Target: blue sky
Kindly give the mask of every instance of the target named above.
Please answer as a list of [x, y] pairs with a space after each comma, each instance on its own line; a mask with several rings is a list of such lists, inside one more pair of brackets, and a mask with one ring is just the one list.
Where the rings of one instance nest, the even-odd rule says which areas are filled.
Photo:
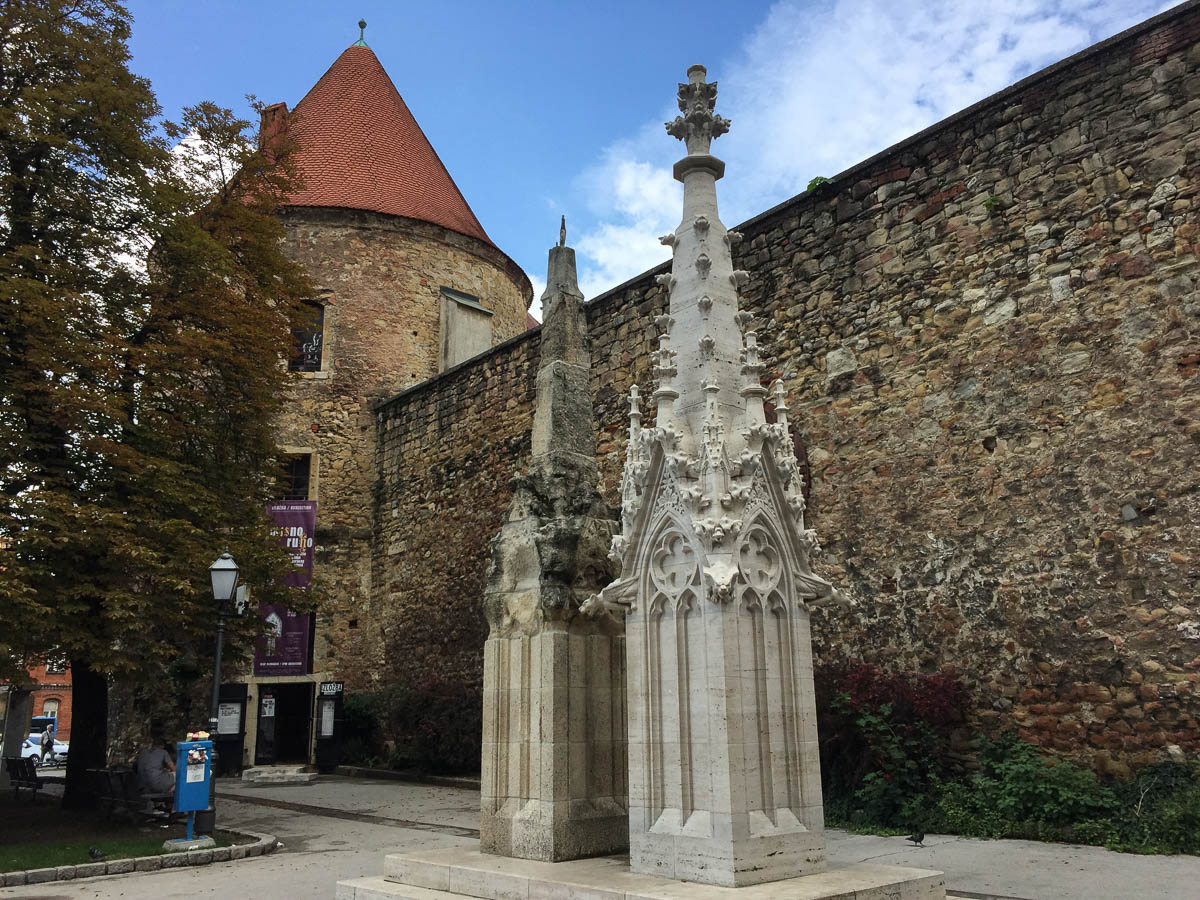
[[1033, 72], [1171, 6], [1162, 0], [892, 0], [624, 2], [443, 2], [268, 0], [131, 0], [133, 70], [150, 78], [167, 117], [204, 98], [245, 111], [244, 94], [294, 106], [343, 49], [358, 38], [357, 19], [368, 20], [366, 37], [490, 236], [527, 271], [540, 295], [547, 250], [556, 240], [560, 212], [568, 217], [569, 242], [577, 247], [583, 293], [591, 297], [668, 257], [655, 238], [677, 224], [681, 206], [669, 167], [684, 151], [661, 127], [673, 114], [674, 89], [691, 63], [703, 63], [721, 86], [717, 108], [734, 126], [713, 148], [729, 165], [719, 189], [723, 220], [730, 226], [803, 190], [812, 176], [833, 174]]

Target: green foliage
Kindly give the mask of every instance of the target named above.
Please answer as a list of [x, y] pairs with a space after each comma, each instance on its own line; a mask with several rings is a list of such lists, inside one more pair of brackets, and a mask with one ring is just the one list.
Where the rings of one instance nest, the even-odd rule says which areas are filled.
[[1063, 825], [1103, 816], [1115, 807], [1115, 797], [1099, 784], [1094, 773], [1066, 762], [1057, 762], [1043, 757], [1039, 749], [1009, 734], [985, 746], [981, 755], [984, 772], [973, 779], [973, 786], [980, 795], [987, 798], [999, 815], [1011, 821], [1033, 821], [1050, 825]]
[[845, 822], [866, 822], [903, 829], [922, 817], [931, 786], [955, 769], [947, 748], [949, 731], [962, 719], [966, 693], [953, 677], [943, 674], [907, 678], [887, 675], [873, 666], [823, 667], [816, 674], [823, 785], [827, 811], [831, 818]]
[[348, 695], [346, 700], [347, 740], [343, 747], [344, 759], [368, 765], [378, 765], [385, 754], [384, 737], [390, 738], [396, 746], [385, 762], [392, 768], [402, 768], [415, 765], [433, 773], [478, 773], [481, 760], [482, 722], [482, 697], [477, 689], [444, 680], [431, 680], [415, 687], [400, 685], [378, 692]]
[[895, 834], [911, 828], [973, 837], [1071, 841], [1142, 853], [1200, 853], [1200, 764], [1164, 763], [1144, 768], [1131, 780], [1102, 784], [1093, 772], [1066, 760], [1045, 757], [1038, 748], [1009, 733], [977, 745], [978, 770], [969, 774], [960, 768], [950, 750], [951, 730], [965, 719], [966, 693], [950, 674], [908, 676], [888, 675], [872, 666], [826, 666], [815, 671], [826, 822], [861, 832]]
[[1200, 853], [1200, 764], [1163, 763], [1142, 769], [1133, 779], [1102, 785], [1092, 772], [1068, 762], [1045, 759], [1037, 748], [1008, 734], [984, 747], [981, 757], [983, 771], [966, 781], [941, 786], [927, 824], [928, 829], [976, 837], [1060, 840], [1106, 846], [1111, 849], [1143, 853]]
[[830, 183], [830, 179], [823, 176], [817, 176], [812, 178], [808, 184], [806, 190], [808, 191], [812, 191], [822, 186]]
[[988, 213], [994, 213], [1000, 211], [1002, 208], [1002, 201], [997, 195], [989, 195], [985, 200], [983, 205]]
[[1104, 820], [1118, 808], [1118, 802], [1112, 791], [1098, 782], [1094, 773], [1068, 762], [1048, 759], [1034, 746], [1011, 735], [1005, 735], [995, 741], [986, 743], [980, 753], [981, 772], [962, 782], [942, 785], [935, 802], [931, 803], [927, 827], [977, 837], [1010, 837], [1082, 840], [1089, 836], [1088, 829], [1078, 830], [1086, 824]]
[[387, 719], [386, 692], [347, 693], [344, 700], [344, 734], [342, 748], [342, 757], [347, 763], [363, 765], [376, 765], [384, 752], [384, 737], [383, 726]]
[[1093, 772], [1067, 761], [1045, 757], [1039, 749], [1009, 733], [978, 747], [979, 771], [968, 775], [949, 763], [948, 728], [964, 700], [955, 683], [941, 675], [908, 679], [885, 675], [872, 667], [862, 667], [817, 671], [817, 681], [827, 822], [861, 832], [896, 834], [910, 828], [975, 837], [1070, 841], [1141, 853], [1200, 853], [1200, 764], [1165, 763], [1145, 768], [1129, 781], [1102, 784]]
[[1102, 842], [1110, 848], [1145, 853], [1200, 853], [1200, 761], [1189, 764], [1165, 762], [1141, 769], [1132, 780], [1116, 783], [1113, 787], [1119, 806], [1119, 815], [1114, 816]]
[[[107, 679], [120, 676], [144, 685], [166, 685], [173, 660], [210, 654], [215, 617], [205, 568], [227, 545], [259, 598], [306, 605], [279, 583], [288, 558], [270, 537], [266, 510], [278, 456], [270, 424], [286, 396], [291, 323], [310, 288], [300, 269], [281, 252], [282, 226], [273, 214], [294, 174], [285, 144], [259, 151], [245, 121], [208, 103], [188, 110], [180, 126], [162, 124], [150, 84], [128, 71], [129, 14], [112, 0], [22, 0], [0, 5], [0, 490], [0, 540], [6, 547], [0, 585], [0, 676], [20, 676], [25, 663], [55, 648], [70, 659], [76, 696], [68, 786], [81, 785], [84, 767], [102, 763]], [[244, 622], [230, 629], [230, 659], [248, 646], [255, 623]], [[176, 157], [167, 145], [186, 131], [195, 137]]]
[[849, 717], [865, 742], [870, 769], [864, 773], [853, 795], [853, 802], [848, 809], [849, 819], [876, 822], [900, 828], [913, 817], [912, 801], [923, 795], [936, 775], [935, 755], [936, 739], [933, 729], [923, 722], [901, 723], [895, 719], [893, 707], [886, 703], [878, 707], [863, 706], [855, 711], [849, 694], [843, 694], [834, 699], [833, 712]]

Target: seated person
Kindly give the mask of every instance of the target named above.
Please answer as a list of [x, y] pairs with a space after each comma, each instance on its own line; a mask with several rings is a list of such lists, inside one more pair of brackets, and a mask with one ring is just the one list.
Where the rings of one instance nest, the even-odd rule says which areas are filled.
[[143, 794], [172, 794], [175, 786], [175, 765], [166, 749], [166, 744], [155, 742], [154, 746], [145, 748], [138, 753], [135, 764], [137, 784]]

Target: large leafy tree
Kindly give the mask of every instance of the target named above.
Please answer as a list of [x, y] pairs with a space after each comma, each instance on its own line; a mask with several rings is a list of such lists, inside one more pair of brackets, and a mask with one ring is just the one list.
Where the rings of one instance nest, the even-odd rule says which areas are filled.
[[[129, 16], [112, 0], [0, 0], [0, 498], [0, 676], [20, 677], [24, 663], [53, 649], [70, 659], [75, 695], [66, 803], [85, 803], [84, 770], [105, 762], [107, 685], [113, 679], [161, 679], [174, 659], [211, 640], [215, 615], [206, 585], [206, 566], [227, 546], [262, 596], [277, 592], [286, 558], [271, 540], [265, 511], [277, 462], [271, 424], [286, 394], [290, 326], [310, 288], [300, 270], [281, 253], [281, 225], [272, 214], [293, 179], [286, 144], [277, 138], [266, 153], [246, 138], [249, 124], [207, 103], [189, 110], [179, 127], [163, 124], [149, 83], [128, 71]], [[174, 154], [168, 144], [188, 134]]]

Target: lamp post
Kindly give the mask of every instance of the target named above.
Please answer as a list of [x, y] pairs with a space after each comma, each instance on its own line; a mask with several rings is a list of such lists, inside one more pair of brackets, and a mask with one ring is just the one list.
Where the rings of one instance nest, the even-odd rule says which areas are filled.
[[234, 613], [232, 605], [237, 592], [240, 570], [227, 549], [209, 568], [213, 594], [217, 609], [217, 634], [215, 660], [209, 720], [209, 733], [212, 740], [216, 741], [218, 722], [221, 663], [225, 622], [227, 616]]
[[211, 835], [215, 827], [215, 778], [218, 762], [216, 744], [218, 730], [221, 666], [225, 620], [229, 615], [240, 615], [243, 610], [244, 587], [239, 590], [238, 583], [240, 570], [227, 549], [209, 568], [213, 595], [217, 613], [217, 636], [209, 720], [209, 734], [213, 744], [211, 767], [213, 777], [209, 783], [209, 808], [196, 813], [194, 820], [197, 831]]

